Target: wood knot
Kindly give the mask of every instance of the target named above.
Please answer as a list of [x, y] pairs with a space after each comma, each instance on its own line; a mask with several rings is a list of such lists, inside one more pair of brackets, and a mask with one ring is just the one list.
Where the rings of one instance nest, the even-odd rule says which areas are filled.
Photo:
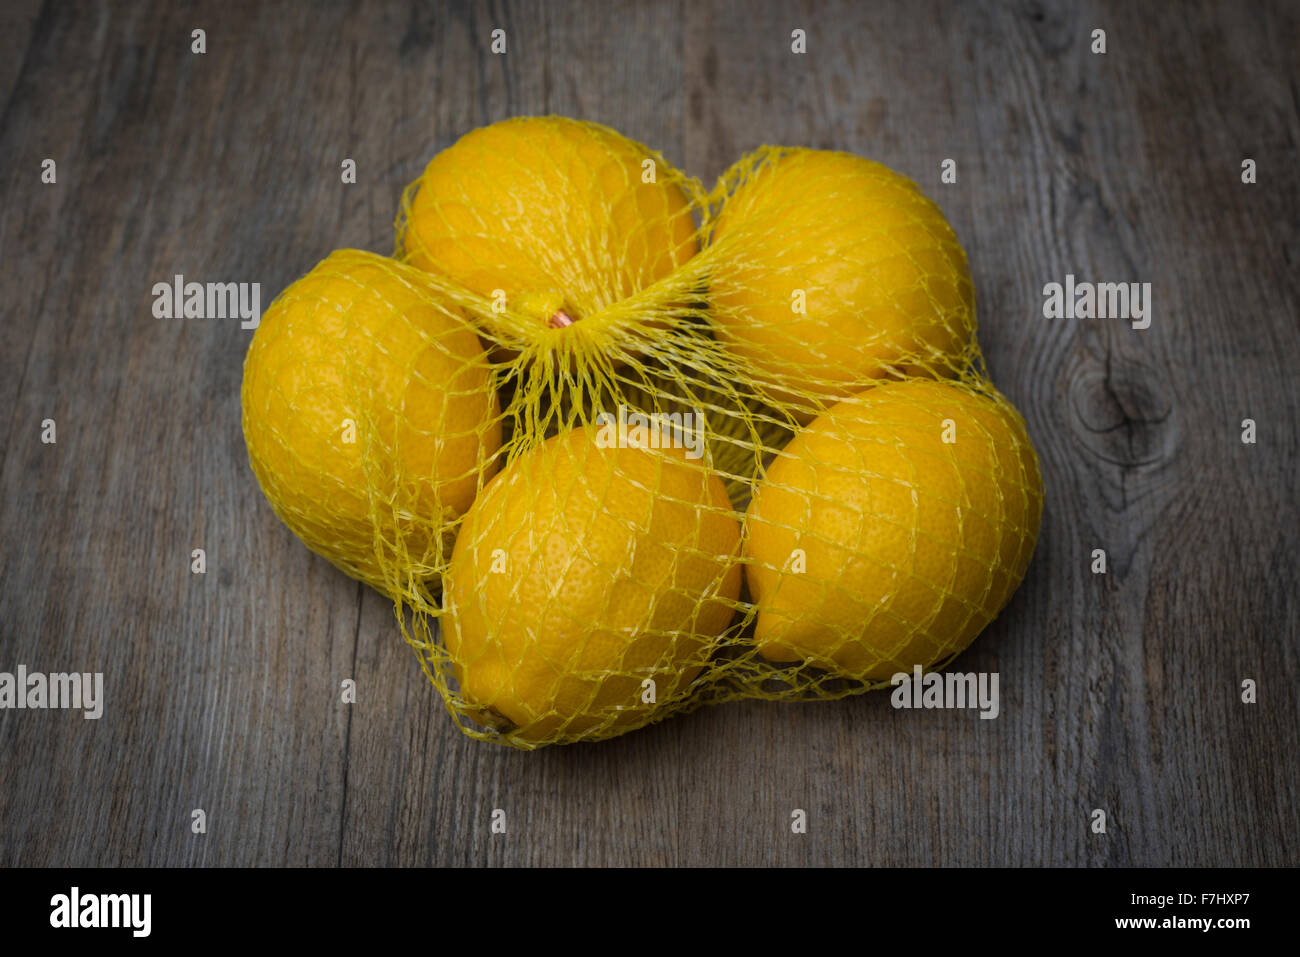
[[1111, 361], [1103, 368], [1090, 370], [1078, 376], [1071, 388], [1071, 404], [1076, 432], [1086, 447], [1102, 459], [1125, 468], [1135, 468], [1161, 462], [1171, 457], [1176, 446], [1176, 428], [1172, 405], [1166, 390], [1152, 371], [1137, 364]]

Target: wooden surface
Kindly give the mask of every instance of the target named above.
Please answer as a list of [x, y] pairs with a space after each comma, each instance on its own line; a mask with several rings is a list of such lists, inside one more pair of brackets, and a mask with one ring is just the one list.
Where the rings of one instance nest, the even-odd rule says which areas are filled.
[[[107, 712], [96, 722], [68, 712], [0, 711], [0, 865], [959, 864], [1296, 864], [1300, 857], [1297, 407], [1300, 357], [1300, 21], [1295, 4], [653, 4], [266, 5], [6, 3], [0, 28], [2, 322], [0, 326], [0, 670], [104, 671]], [[981, 340], [995, 381], [1023, 411], [1044, 463], [1048, 497], [1039, 549], [1022, 590], [959, 665], [1001, 673], [1002, 716], [893, 710], [885, 694], [816, 705], [733, 704], [701, 711], [604, 744], [519, 753], [462, 738], [398, 632], [388, 603], [309, 554], [272, 515], [247, 467], [239, 420], [241, 365], [251, 334], [232, 321], [155, 320], [151, 285], [172, 278], [261, 282], [264, 302], [336, 246], [387, 250], [400, 189], [463, 131], [510, 115], [551, 112], [609, 122], [709, 182], [744, 150], [766, 142], [852, 149], [910, 174], [943, 206], [969, 253], [977, 281]], [[1043, 319], [1042, 287], [1066, 277], [1153, 283], [1153, 324]], [[487, 52], [493, 28], [507, 30], [508, 54]], [[207, 574], [190, 574], [190, 550], [207, 549]], [[1107, 549], [1109, 574], [1090, 573], [1092, 549]], [[357, 704], [339, 704], [340, 681], [358, 681]], [[808, 54], [790, 53], [791, 29], [807, 30]], [[943, 159], [957, 159], [958, 183], [938, 182]], [[489, 833], [492, 809], [507, 811], [507, 835]], [[357, 160], [357, 184], [339, 183], [343, 158]], [[1258, 704], [1239, 701], [1244, 678], [1259, 682]], [[190, 53], [191, 30], [207, 30], [207, 54]], [[1107, 30], [1107, 54], [1089, 52], [1094, 27]], [[808, 812], [808, 834], [790, 833], [794, 808]], [[44, 418], [57, 420], [57, 445], [39, 441]], [[1107, 834], [1089, 830], [1092, 808], [1107, 811]], [[57, 184], [39, 182], [45, 157], [57, 160]], [[1240, 182], [1245, 157], [1257, 160], [1258, 184]], [[207, 811], [208, 833], [191, 834], [193, 808]], [[1258, 444], [1241, 443], [1245, 417], [1257, 421]]]

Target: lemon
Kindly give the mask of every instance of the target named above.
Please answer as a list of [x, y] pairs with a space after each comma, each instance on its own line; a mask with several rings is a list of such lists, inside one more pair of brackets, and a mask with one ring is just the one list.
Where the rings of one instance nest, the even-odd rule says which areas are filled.
[[276, 513], [312, 549], [352, 576], [383, 588], [383, 571], [375, 550], [385, 549], [390, 560], [403, 559], [417, 578], [431, 577], [441, 562], [444, 527], [470, 507], [483, 476], [490, 476], [501, 440], [498, 406], [481, 342], [457, 310], [441, 301], [420, 271], [368, 252], [339, 249], [283, 292], [263, 315], [246, 356], [242, 392], [242, 424], [251, 467]]
[[[407, 262], [441, 274], [502, 309], [486, 313], [491, 332], [518, 345], [534, 341], [549, 329], [561, 329], [592, 317], [673, 271], [698, 251], [694, 220], [681, 176], [650, 150], [605, 126], [559, 117], [520, 117], [475, 129], [435, 156], [424, 171], [407, 213], [401, 240]], [[506, 309], [526, 317], [522, 331], [506, 325]]]
[[998, 393], [983, 394], [952, 382], [920, 379], [878, 385], [838, 404], [796, 436], [768, 468], [746, 515], [746, 575], [758, 610], [755, 640], [761, 655], [775, 662], [806, 661], [851, 678], [880, 679], [935, 663], [964, 648], [999, 613], [1023, 578], [1037, 539], [1043, 494], [1037, 458], [1018, 412]]
[[808, 149], [771, 152], [725, 201], [712, 235], [717, 260], [711, 276], [712, 319], [720, 337], [781, 402], [803, 403], [813, 413], [881, 378], [907, 375], [948, 376], [963, 365], [975, 332], [974, 289], [964, 251], [940, 209], [912, 181], [875, 162], [846, 153]]
[[523, 453], [492, 480], [467, 515], [448, 568], [443, 624], [445, 644], [469, 713], [482, 723], [508, 729], [519, 743], [606, 737], [648, 723], [659, 705], [691, 684], [732, 619], [740, 587], [740, 528], [719, 478], [680, 449], [605, 447], [600, 429], [587, 427], [565, 432]]

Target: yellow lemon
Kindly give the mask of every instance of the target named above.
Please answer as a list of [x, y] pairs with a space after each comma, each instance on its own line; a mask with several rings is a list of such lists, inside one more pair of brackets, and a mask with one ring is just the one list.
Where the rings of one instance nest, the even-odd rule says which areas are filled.
[[[408, 209], [400, 239], [407, 262], [441, 274], [495, 305], [500, 316], [488, 311], [489, 332], [525, 345], [546, 332], [586, 320], [665, 276], [697, 252], [695, 226], [683, 177], [647, 148], [604, 126], [559, 117], [522, 117], [475, 129], [435, 156], [424, 171]], [[506, 310], [526, 318], [522, 330], [507, 326]]]
[[937, 662], [965, 648], [1002, 609], [1023, 578], [1037, 539], [1043, 494], [1037, 458], [1019, 415], [1000, 393], [983, 394], [952, 382], [921, 379], [880, 384], [838, 404], [796, 436], [768, 468], [746, 515], [746, 575], [758, 610], [755, 639], [761, 655], [776, 662], [805, 661], [855, 679], [882, 679]]
[[368, 252], [339, 249], [283, 292], [263, 315], [245, 359], [241, 418], [251, 466], [274, 511], [311, 548], [351, 575], [382, 588], [383, 576], [376, 549], [410, 564], [406, 571], [418, 578], [432, 577], [441, 563], [445, 524], [466, 512], [484, 476], [490, 476], [502, 440], [497, 401], [483, 349], [473, 327], [431, 290], [424, 272]]
[[773, 152], [743, 179], [724, 205], [712, 233], [717, 261], [711, 273], [712, 318], [720, 337], [782, 402], [800, 402], [813, 412], [870, 384], [871, 379], [904, 375], [948, 376], [963, 365], [975, 331], [974, 289], [964, 251], [940, 209], [910, 180], [873, 161], [842, 152], [792, 149]]
[[448, 570], [443, 624], [445, 644], [469, 712], [479, 722], [509, 729], [518, 742], [532, 743], [612, 736], [651, 721], [657, 705], [690, 686], [733, 617], [740, 588], [740, 529], [720, 478], [680, 449], [618, 448], [607, 431], [590, 426], [563, 433], [526, 452], [501, 471], [477, 499], [460, 532]]

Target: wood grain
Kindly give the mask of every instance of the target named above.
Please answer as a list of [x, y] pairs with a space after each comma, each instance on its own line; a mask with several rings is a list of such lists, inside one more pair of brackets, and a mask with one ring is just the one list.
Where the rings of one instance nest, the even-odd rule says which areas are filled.
[[[1105, 4], [518, 3], [467, 4], [10, 4], [0, 20], [0, 245], [4, 266], [0, 404], [0, 669], [103, 671], [108, 703], [99, 722], [64, 712], [0, 711], [0, 865], [42, 865], [959, 864], [1276, 865], [1300, 862], [1297, 389], [1300, 354], [1300, 18], [1287, 3]], [[1049, 496], [1036, 559], [1014, 602], [961, 661], [961, 668], [1001, 673], [1002, 716], [894, 711], [883, 694], [819, 705], [733, 704], [698, 712], [604, 744], [515, 753], [461, 737], [399, 635], [388, 603], [309, 554], [271, 514], [248, 470], [239, 424], [240, 367], [250, 334], [231, 322], [155, 320], [150, 287], [173, 276], [262, 283], [264, 301], [339, 245], [389, 252], [397, 196], [432, 154], [472, 127], [516, 114], [551, 112], [611, 123], [709, 182], [743, 151], [765, 142], [851, 149], [911, 174], [945, 208], [974, 263], [984, 352], [996, 383], [1023, 411], [1043, 460]], [[1152, 282], [1153, 324], [1042, 319], [1042, 286], [1069, 273], [1088, 280]], [[1240, 703], [1242, 679], [1259, 681], [1259, 704]], [[487, 51], [493, 28], [507, 30], [508, 54]], [[793, 808], [809, 812], [807, 835], [789, 833]], [[1092, 549], [1107, 550], [1109, 574], [1090, 574]], [[207, 575], [191, 575], [189, 553], [207, 549]], [[58, 183], [39, 183], [43, 158], [57, 159]], [[508, 834], [489, 833], [492, 809], [506, 809]], [[942, 159], [958, 161], [958, 183], [939, 183]], [[358, 682], [357, 704], [339, 704], [341, 680]], [[807, 30], [808, 54], [789, 52], [793, 28]], [[358, 183], [339, 183], [343, 158], [357, 160]], [[191, 834], [191, 809], [207, 811], [208, 834]], [[1091, 809], [1107, 810], [1108, 833], [1089, 831]], [[42, 419], [57, 420], [57, 445], [40, 443]], [[1089, 52], [1093, 28], [1107, 30], [1107, 54]], [[1259, 183], [1241, 183], [1243, 158], [1257, 160]], [[1258, 444], [1240, 442], [1245, 417], [1258, 422]], [[190, 53], [190, 30], [202, 27], [208, 52]]]

